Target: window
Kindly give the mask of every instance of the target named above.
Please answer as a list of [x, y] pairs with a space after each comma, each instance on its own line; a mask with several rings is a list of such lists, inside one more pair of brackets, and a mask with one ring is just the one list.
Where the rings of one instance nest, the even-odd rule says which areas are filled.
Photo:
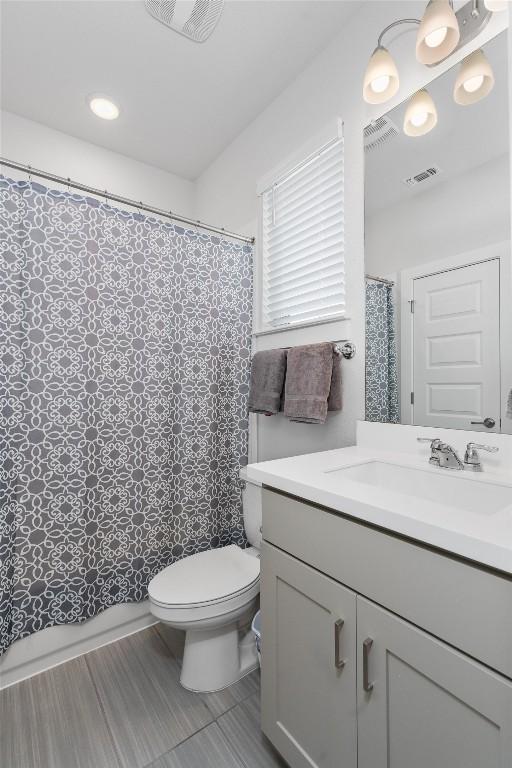
[[344, 172], [343, 139], [336, 139], [266, 189], [262, 195], [262, 207], [263, 287], [262, 294], [263, 324], [265, 329], [280, 328], [342, 316], [345, 310], [344, 207]]

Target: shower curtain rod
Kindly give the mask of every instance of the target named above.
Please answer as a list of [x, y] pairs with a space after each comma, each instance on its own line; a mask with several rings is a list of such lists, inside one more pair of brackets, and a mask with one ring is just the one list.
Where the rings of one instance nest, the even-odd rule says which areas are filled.
[[365, 278], [373, 281], [382, 283], [390, 286], [394, 286], [396, 282], [387, 279], [375, 276], [369, 274], [365, 274]]
[[255, 238], [245, 236], [195, 220], [167, 211], [118, 195], [86, 185], [58, 175], [36, 169], [30, 166], [0, 157], [0, 165], [24, 172], [31, 176], [35, 176], [100, 197], [106, 198], [107, 201], [111, 201], [136, 208], [155, 215], [196, 227], [251, 244], [255, 243]]

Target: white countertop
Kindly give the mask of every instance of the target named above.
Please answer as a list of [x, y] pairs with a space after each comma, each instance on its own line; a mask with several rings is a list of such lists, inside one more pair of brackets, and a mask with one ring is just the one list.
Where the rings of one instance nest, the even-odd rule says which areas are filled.
[[475, 513], [451, 505], [449, 498], [443, 505], [392, 490], [351, 480], [340, 481], [340, 477], [329, 473], [334, 470], [373, 460], [412, 468], [437, 475], [451, 476], [455, 493], [459, 479], [480, 484], [493, 484], [512, 488], [512, 476], [501, 471], [486, 471], [481, 473], [457, 472], [428, 465], [428, 454], [420, 457], [394, 451], [371, 450], [366, 446], [351, 447], [247, 465], [243, 473], [248, 479], [340, 512], [351, 517], [499, 570], [512, 575], [512, 504], [493, 513], [483, 509]]

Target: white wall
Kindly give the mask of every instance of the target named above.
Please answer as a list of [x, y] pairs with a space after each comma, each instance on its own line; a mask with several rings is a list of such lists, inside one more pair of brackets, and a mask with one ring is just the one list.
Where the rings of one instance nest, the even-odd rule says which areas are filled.
[[[432, 71], [415, 62], [414, 46], [416, 27], [401, 28], [396, 36], [387, 38], [400, 71], [401, 87], [395, 98], [382, 107], [371, 108], [364, 104], [361, 93], [363, 74], [379, 33], [386, 25], [397, 18], [422, 16], [425, 2], [384, 0], [380, 2], [365, 2], [332, 42], [235, 140], [197, 181], [197, 215], [204, 220], [223, 221], [225, 226], [251, 234], [256, 232], [258, 204], [256, 190], [258, 180], [269, 173], [338, 116], [344, 120], [345, 148], [345, 210], [348, 313], [351, 319], [349, 333], [324, 325], [322, 334], [316, 327], [314, 339], [306, 332], [296, 332], [296, 345], [313, 340], [338, 340], [340, 334], [351, 337], [359, 350], [355, 358], [343, 365], [343, 410], [341, 414], [330, 414], [326, 426], [290, 424], [282, 416], [270, 417], [258, 416], [257, 458], [261, 460], [325, 449], [355, 443], [355, 419], [364, 417], [364, 181], [363, 128], [369, 121], [390, 109], [462, 58], [461, 54], [453, 56], [448, 64], [441, 64]], [[464, 51], [465, 55], [507, 26], [507, 13], [495, 15], [482, 35]], [[276, 333], [271, 346], [284, 346], [283, 337]]]
[[443, 181], [441, 176], [438, 182], [426, 182], [429, 187], [415, 193], [412, 189], [409, 198], [387, 208], [380, 209], [366, 219], [365, 241], [366, 271], [372, 274], [382, 275], [439, 260], [505, 240], [510, 239], [510, 181], [509, 158], [506, 154], [456, 177]]
[[[149, 205], [167, 210], [171, 209], [186, 216], [194, 217], [195, 199], [195, 187], [194, 183], [159, 169], [78, 139], [69, 135], [3, 110], [0, 114], [0, 154], [5, 158], [78, 181], [90, 186], [108, 190], [121, 196], [140, 200]], [[10, 169], [0, 167], [0, 172], [12, 178], [26, 178], [26, 176]]]

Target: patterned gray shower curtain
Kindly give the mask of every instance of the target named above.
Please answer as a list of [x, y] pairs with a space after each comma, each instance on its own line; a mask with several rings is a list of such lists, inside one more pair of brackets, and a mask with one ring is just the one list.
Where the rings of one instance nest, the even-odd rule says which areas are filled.
[[244, 542], [238, 472], [247, 455], [247, 409], [252, 301], [252, 247], [133, 213], [123, 212], [99, 201], [0, 176], [0, 653], [14, 640], [53, 625], [81, 621], [114, 604], [144, 599], [151, 576], [177, 559], [206, 548]]
[[398, 423], [400, 420], [395, 330], [394, 325], [394, 310], [392, 286], [367, 280], [366, 287], [366, 421]]

